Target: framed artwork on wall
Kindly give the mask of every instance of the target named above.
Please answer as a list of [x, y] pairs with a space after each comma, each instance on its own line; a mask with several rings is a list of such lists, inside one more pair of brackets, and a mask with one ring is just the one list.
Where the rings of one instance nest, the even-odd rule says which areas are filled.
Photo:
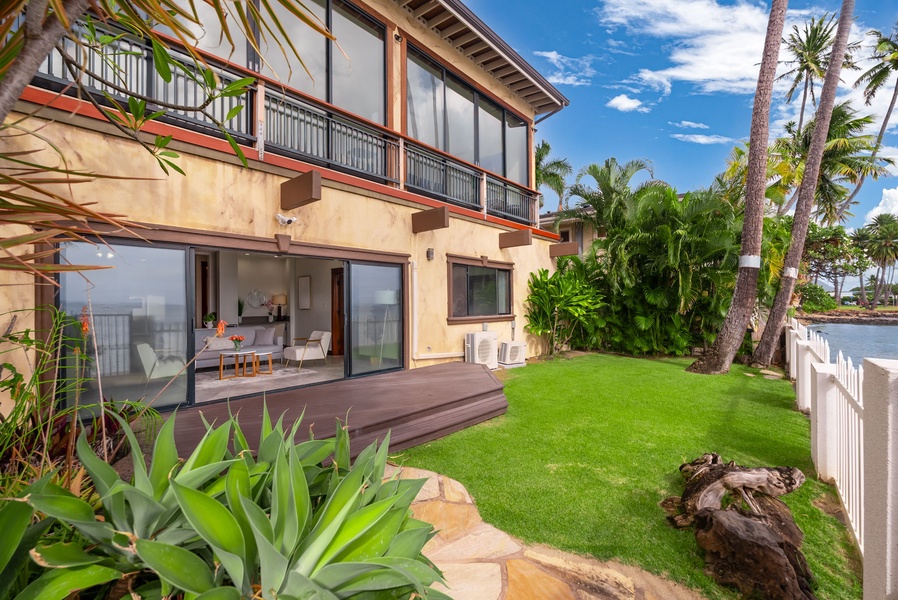
[[296, 309], [305, 310], [311, 309], [311, 276], [298, 276], [297, 281]]

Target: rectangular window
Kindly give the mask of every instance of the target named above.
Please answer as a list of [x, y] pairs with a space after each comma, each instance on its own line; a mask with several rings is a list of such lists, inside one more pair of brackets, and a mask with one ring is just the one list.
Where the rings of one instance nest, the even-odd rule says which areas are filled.
[[346, 56], [335, 48], [332, 48], [332, 68], [333, 94], [332, 103], [366, 119], [378, 123], [384, 123], [385, 84], [384, 29], [346, 4], [334, 0], [332, 14], [332, 30]]
[[[264, 59], [261, 63], [261, 73], [274, 78], [284, 85], [294, 88], [311, 96], [323, 100], [327, 100], [327, 73], [326, 38], [295, 17], [291, 12], [279, 3], [273, 3], [274, 13], [284, 28], [305, 65], [299, 64], [291, 49], [281, 41], [281, 48], [277, 45], [267, 32], [263, 36], [260, 47], [264, 55]], [[327, 23], [325, 0], [310, 0], [304, 3], [308, 10], [322, 23]]]
[[418, 51], [410, 47], [407, 56], [406, 82], [407, 90], [407, 132], [412, 138], [523, 185], [529, 186], [529, 151], [528, 122], [486, 98]]
[[450, 318], [483, 317], [499, 317], [508, 316], [512, 314], [511, 266], [492, 266], [489, 261], [485, 267], [480, 260], [455, 258], [450, 261], [451, 279], [450, 291], [451, 297], [451, 311]]

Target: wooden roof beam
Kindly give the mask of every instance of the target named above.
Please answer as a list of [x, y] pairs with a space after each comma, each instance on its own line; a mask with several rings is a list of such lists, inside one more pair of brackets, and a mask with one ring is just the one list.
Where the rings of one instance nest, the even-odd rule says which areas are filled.
[[464, 22], [458, 22], [440, 31], [441, 37], [446, 40], [450, 40], [451, 36], [452, 36], [468, 28]]
[[418, 19], [438, 5], [437, 0], [429, 0], [411, 12], [414, 18]]

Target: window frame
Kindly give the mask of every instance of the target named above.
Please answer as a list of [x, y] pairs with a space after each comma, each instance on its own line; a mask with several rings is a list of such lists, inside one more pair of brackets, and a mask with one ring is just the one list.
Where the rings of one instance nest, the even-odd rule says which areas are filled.
[[[405, 74], [403, 84], [404, 105], [403, 110], [404, 117], [402, 128], [403, 133], [416, 142], [437, 150], [462, 162], [473, 165], [489, 173], [530, 190], [532, 174], [532, 120], [512, 109], [493, 95], [483, 90], [479, 86], [447, 67], [438, 59], [410, 40], [406, 45], [403, 69]], [[410, 97], [407, 93], [407, 81], [408, 63], [414, 55], [419, 61], [427, 63], [442, 74], [443, 90], [442, 115], [443, 147], [432, 146], [412, 136], [409, 132], [409, 105]], [[450, 80], [473, 94], [474, 118], [475, 161], [468, 161], [451, 153], [448, 148], [449, 129], [448, 90]], [[481, 165], [480, 124], [481, 101], [496, 107], [501, 111], [501, 120], [502, 168], [501, 172], [486, 169]], [[521, 182], [508, 178], [508, 148], [507, 123], [509, 114], [523, 122], [526, 128], [525, 153], [527, 158], [525, 162], [525, 181]]]
[[[491, 260], [486, 256], [474, 257], [459, 255], [447, 254], [447, 323], [451, 325], [456, 324], [465, 324], [491, 322], [506, 322], [515, 320], [514, 287], [514, 263], [510, 262]], [[499, 271], [505, 271], [509, 273], [509, 314], [470, 316], [458, 317], [453, 315], [453, 304], [454, 288], [453, 269], [455, 265], [471, 266], [489, 268]]]

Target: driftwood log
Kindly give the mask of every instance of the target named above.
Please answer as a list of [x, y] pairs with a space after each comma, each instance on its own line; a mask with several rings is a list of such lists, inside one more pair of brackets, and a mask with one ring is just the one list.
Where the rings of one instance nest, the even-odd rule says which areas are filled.
[[805, 477], [799, 469], [788, 467], [750, 468], [724, 462], [717, 453], [707, 454], [681, 466], [679, 471], [687, 479], [683, 496], [666, 499], [662, 504], [668, 512], [671, 523], [678, 528], [694, 525], [697, 543], [704, 551], [708, 573], [720, 584], [734, 586], [748, 597], [755, 596], [772, 600], [814, 600], [812, 576], [801, 550], [803, 535], [795, 523], [790, 510], [778, 497], [795, 490], [803, 484]]

